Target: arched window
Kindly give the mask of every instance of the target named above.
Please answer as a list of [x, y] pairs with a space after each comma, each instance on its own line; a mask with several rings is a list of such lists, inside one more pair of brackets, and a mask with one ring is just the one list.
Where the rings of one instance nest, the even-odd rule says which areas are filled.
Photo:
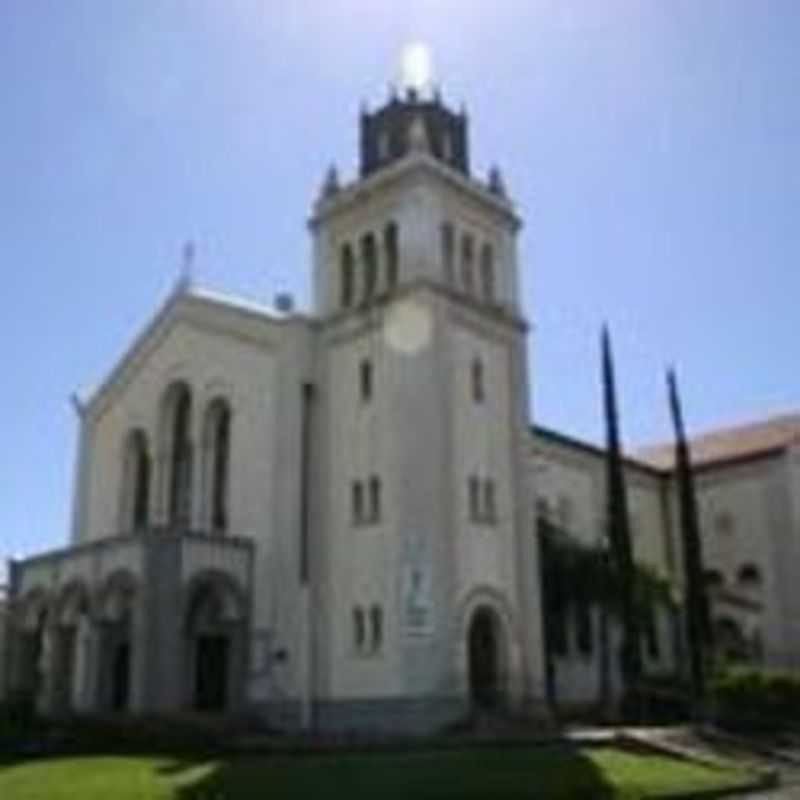
[[371, 233], [366, 233], [361, 240], [361, 256], [364, 278], [364, 298], [369, 299], [375, 294], [377, 287], [377, 252], [375, 240], [375, 236]]
[[485, 398], [484, 383], [484, 373], [483, 364], [480, 358], [476, 358], [472, 361], [471, 368], [471, 380], [472, 398], [474, 402], [479, 404], [483, 402]]
[[495, 485], [493, 480], [488, 479], [484, 481], [483, 492], [484, 490], [483, 504], [483, 514], [487, 522], [496, 522], [497, 517]]
[[383, 638], [383, 615], [382, 608], [377, 605], [373, 605], [370, 610], [371, 638], [371, 652], [377, 652], [381, 650]]
[[205, 489], [208, 512], [207, 518], [211, 531], [221, 532], [228, 529], [229, 517], [228, 499], [229, 495], [230, 437], [231, 421], [231, 411], [228, 402], [222, 398], [217, 398], [211, 402], [206, 413], [204, 432]]
[[166, 445], [165, 462], [167, 466], [167, 516], [170, 524], [189, 524], [191, 508], [192, 458], [191, 427], [192, 405], [191, 391], [186, 383], [180, 382], [172, 385], [165, 395], [162, 419], [165, 445]]
[[738, 571], [738, 582], [741, 586], [754, 588], [760, 586], [762, 582], [761, 573], [757, 565], [750, 563], [742, 565]]
[[359, 369], [360, 395], [362, 403], [368, 403], [372, 399], [373, 381], [373, 371], [372, 362], [368, 359], [364, 359], [360, 362]]
[[351, 503], [352, 519], [355, 525], [364, 522], [364, 498], [363, 485], [361, 481], [353, 481], [351, 487]]
[[462, 283], [463, 289], [468, 295], [473, 295], [475, 291], [474, 262], [474, 242], [472, 236], [465, 234], [462, 238], [461, 265], [462, 273]]
[[455, 242], [455, 236], [453, 227], [451, 223], [447, 222], [442, 224], [441, 229], [441, 238], [442, 264], [445, 283], [449, 286], [453, 286], [455, 282], [454, 258]]
[[469, 516], [472, 521], [477, 521], [480, 517], [480, 506], [481, 502], [480, 495], [480, 480], [475, 474], [468, 477], [468, 500]]
[[354, 297], [354, 285], [355, 277], [354, 258], [352, 248], [349, 243], [344, 243], [341, 248], [340, 259], [340, 303], [342, 308], [346, 308], [352, 305]]
[[381, 517], [382, 496], [382, 488], [380, 479], [374, 475], [369, 478], [370, 517], [371, 521], [375, 522], [379, 521]]
[[483, 297], [489, 303], [493, 303], [495, 299], [495, 279], [493, 250], [490, 244], [487, 243], [483, 245], [481, 253], [481, 277]]
[[384, 247], [386, 263], [386, 274], [387, 288], [390, 290], [394, 289], [398, 283], [399, 271], [398, 230], [396, 223], [390, 222], [386, 227], [384, 231]]
[[144, 530], [149, 524], [151, 462], [146, 433], [139, 428], [130, 432], [126, 440], [123, 457], [122, 491], [121, 498], [121, 528], [123, 532]]

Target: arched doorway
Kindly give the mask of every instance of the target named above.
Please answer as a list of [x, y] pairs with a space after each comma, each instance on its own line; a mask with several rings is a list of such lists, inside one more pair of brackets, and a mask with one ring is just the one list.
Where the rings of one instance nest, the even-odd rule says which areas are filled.
[[468, 631], [468, 662], [470, 697], [475, 705], [484, 708], [496, 708], [502, 704], [504, 691], [500, 622], [495, 612], [487, 606], [481, 606], [474, 612]]
[[98, 615], [101, 622], [100, 649], [100, 685], [99, 702], [102, 709], [117, 712], [131, 710], [133, 700], [132, 681], [134, 651], [133, 644], [133, 630], [137, 599], [137, 582], [133, 575], [123, 570], [114, 573], [106, 580], [98, 601]]
[[56, 713], [83, 711], [90, 705], [91, 646], [90, 642], [94, 627], [90, 606], [88, 588], [82, 581], [76, 580], [66, 585], [59, 595], [55, 608], [55, 626], [53, 637], [50, 665], [52, 671], [53, 709]]
[[199, 711], [222, 711], [236, 705], [241, 690], [245, 617], [243, 600], [238, 587], [232, 580], [220, 574], [207, 574], [193, 582], [188, 592], [188, 603], [186, 623], [188, 653], [191, 681], [190, 706]]
[[111, 654], [110, 697], [111, 710], [116, 712], [128, 710], [130, 701], [130, 686], [131, 650], [129, 641], [121, 641], [116, 644]]

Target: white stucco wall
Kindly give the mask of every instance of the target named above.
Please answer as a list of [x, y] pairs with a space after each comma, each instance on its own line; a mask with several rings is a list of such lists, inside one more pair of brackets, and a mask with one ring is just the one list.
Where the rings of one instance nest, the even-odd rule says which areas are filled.
[[[572, 536], [586, 546], [597, 546], [605, 535], [606, 502], [606, 466], [604, 456], [601, 451], [565, 439], [534, 431], [531, 440], [531, 464], [528, 473], [536, 476], [536, 497], [546, 501], [553, 522], [566, 528]], [[632, 539], [635, 559], [665, 577], [672, 574], [673, 570], [669, 533], [664, 515], [666, 481], [656, 474], [642, 468], [628, 465], [626, 469], [629, 515], [631, 523]], [[568, 519], [561, 519], [565, 507], [569, 509]]]

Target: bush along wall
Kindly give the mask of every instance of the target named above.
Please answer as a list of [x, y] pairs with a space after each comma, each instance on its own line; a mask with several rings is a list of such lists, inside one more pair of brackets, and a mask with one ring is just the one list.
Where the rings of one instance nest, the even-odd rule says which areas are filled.
[[[605, 659], [611, 670], [621, 670], [620, 652], [604, 654], [601, 649], [609, 643], [592, 630], [590, 608], [601, 609], [608, 620], [621, 624], [620, 596], [618, 590], [619, 578], [605, 548], [586, 546], [547, 520], [540, 519], [538, 526], [545, 648], [546, 656], [548, 700], [553, 707], [558, 707], [556, 684], [557, 659], [570, 656], [569, 639], [574, 640], [579, 656]], [[635, 610], [639, 618], [640, 646], [652, 657], [658, 657], [660, 649], [671, 646], [672, 642], [659, 642], [656, 620], [659, 607], [675, 611], [667, 582], [642, 565], [636, 565], [634, 587]], [[648, 686], [648, 676], [643, 676], [642, 685], [636, 697]], [[604, 705], [608, 698], [597, 697], [598, 706]], [[569, 628], [574, 628], [574, 637], [569, 636]]]
[[721, 726], [740, 731], [769, 732], [800, 728], [800, 674], [785, 672], [750, 669], [731, 669], [713, 678], [711, 685], [711, 699], [714, 718]]

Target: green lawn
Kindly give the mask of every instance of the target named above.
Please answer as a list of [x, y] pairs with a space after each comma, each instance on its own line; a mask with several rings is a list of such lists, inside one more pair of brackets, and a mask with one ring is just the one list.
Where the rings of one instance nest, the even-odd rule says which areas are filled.
[[30, 761], [0, 767], [0, 799], [7, 800], [236, 800], [255, 798], [278, 800], [285, 798], [397, 800], [520, 800], [524, 798], [586, 800], [656, 797], [660, 794], [735, 786], [753, 777], [746, 772], [716, 770], [658, 756], [635, 755], [609, 747], [586, 750], [559, 747], [499, 748], [401, 754], [245, 757], [218, 761], [182, 760], [159, 757], [85, 757]]

